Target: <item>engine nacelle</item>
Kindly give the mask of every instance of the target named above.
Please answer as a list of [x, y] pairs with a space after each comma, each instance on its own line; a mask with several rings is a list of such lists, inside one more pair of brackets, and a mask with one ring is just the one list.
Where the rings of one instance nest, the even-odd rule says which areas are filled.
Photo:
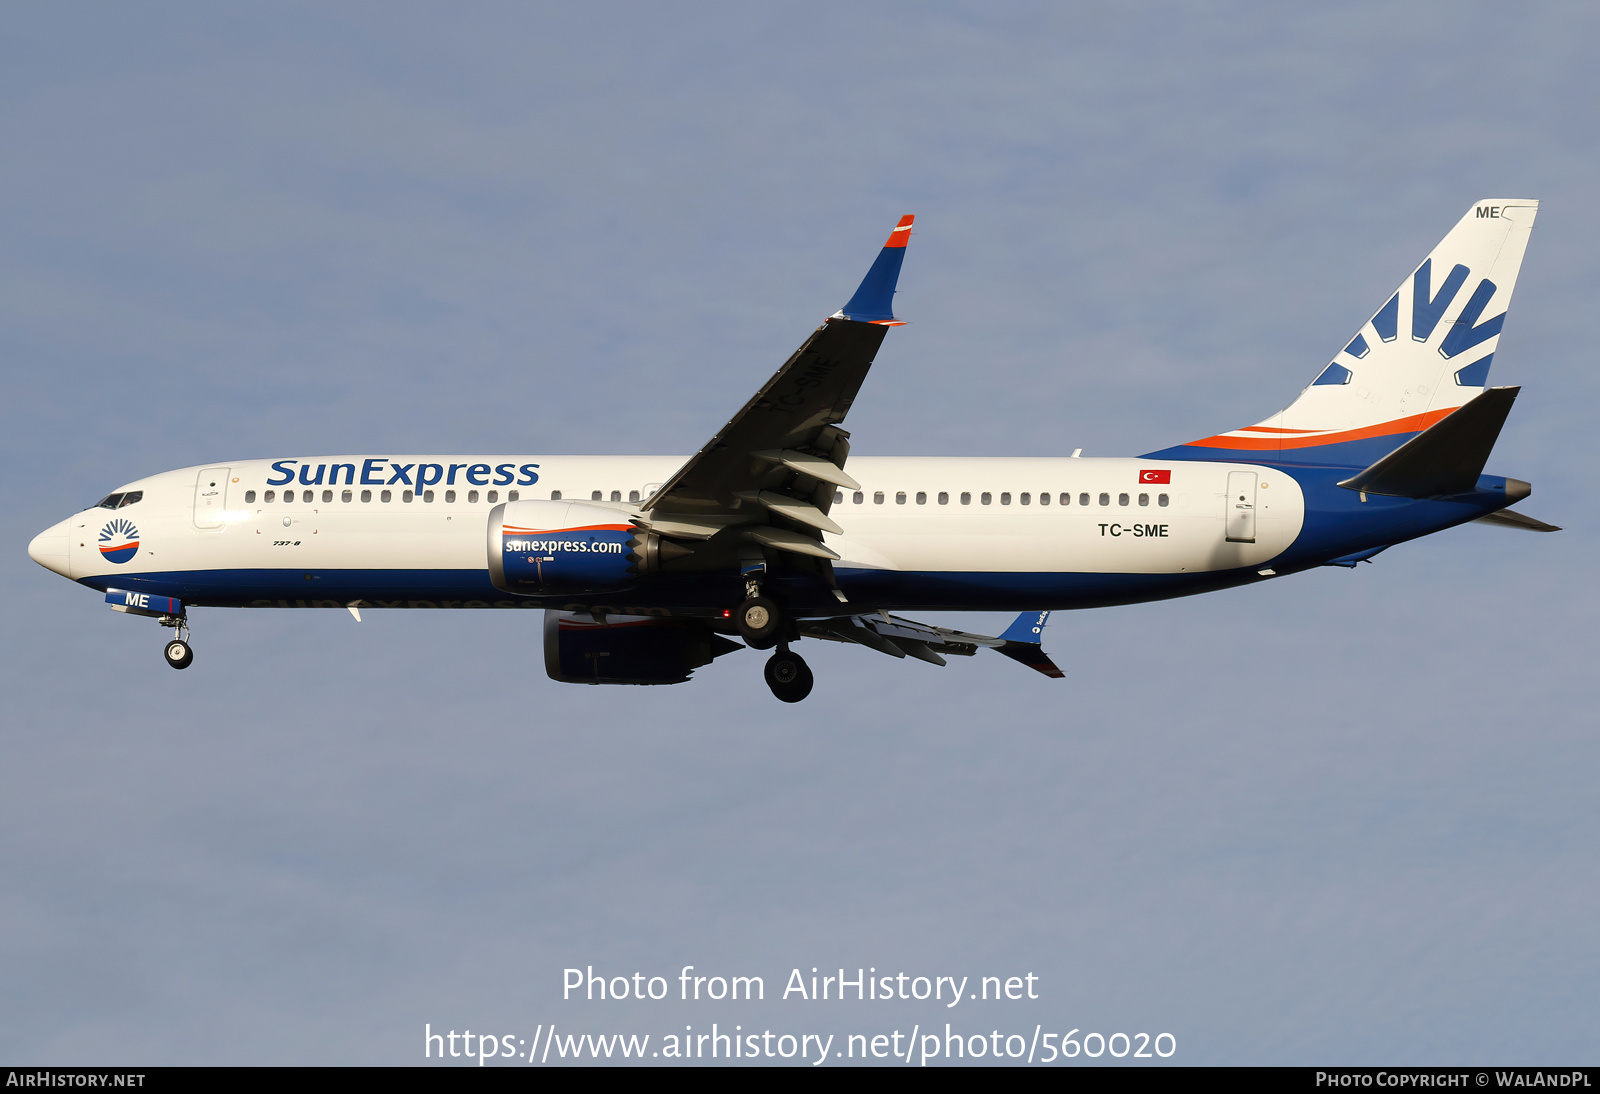
[[687, 681], [694, 669], [711, 662], [715, 657], [744, 648], [704, 626], [688, 620], [634, 616], [608, 616], [603, 624], [586, 615], [546, 610], [544, 645], [547, 674], [556, 681], [595, 684], [671, 684]]
[[624, 510], [564, 501], [521, 500], [500, 504], [491, 511], [488, 524], [488, 564], [492, 583], [501, 590], [529, 595], [555, 595], [610, 592], [635, 584], [643, 555], [636, 553], [643, 537]]

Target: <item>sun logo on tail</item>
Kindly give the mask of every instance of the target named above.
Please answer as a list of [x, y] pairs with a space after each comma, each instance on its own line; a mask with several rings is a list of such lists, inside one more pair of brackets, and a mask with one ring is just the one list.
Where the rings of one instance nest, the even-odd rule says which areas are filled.
[[104, 559], [115, 564], [126, 563], [136, 555], [139, 547], [139, 532], [132, 522], [124, 518], [117, 518], [106, 524], [99, 534], [99, 549]]

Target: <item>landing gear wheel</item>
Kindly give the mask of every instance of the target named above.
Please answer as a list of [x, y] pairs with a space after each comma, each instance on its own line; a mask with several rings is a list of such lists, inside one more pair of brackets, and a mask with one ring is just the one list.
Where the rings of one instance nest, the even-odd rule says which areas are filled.
[[739, 607], [734, 614], [739, 635], [749, 647], [759, 650], [771, 649], [777, 644], [783, 623], [782, 614], [776, 603], [764, 596], [749, 596]]
[[787, 703], [797, 703], [809, 696], [814, 684], [814, 676], [806, 663], [799, 655], [782, 649], [767, 661], [764, 671], [765, 680], [777, 699]]
[[164, 651], [167, 664], [176, 669], [185, 669], [193, 662], [193, 651], [186, 641], [175, 639], [167, 644]]

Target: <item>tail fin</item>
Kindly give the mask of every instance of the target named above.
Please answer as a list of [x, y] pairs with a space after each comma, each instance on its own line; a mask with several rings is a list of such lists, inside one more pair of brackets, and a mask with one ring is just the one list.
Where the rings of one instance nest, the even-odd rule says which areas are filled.
[[1482, 393], [1539, 203], [1530, 199], [1486, 199], [1475, 203], [1425, 260], [1289, 407], [1259, 424], [1150, 454], [1173, 459], [1247, 459], [1284, 463], [1365, 467]]

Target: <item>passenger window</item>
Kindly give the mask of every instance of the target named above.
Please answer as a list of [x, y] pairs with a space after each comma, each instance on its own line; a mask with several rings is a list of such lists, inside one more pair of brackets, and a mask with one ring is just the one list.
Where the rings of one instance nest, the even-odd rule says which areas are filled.
[[949, 501], [949, 494], [946, 492], [939, 492], [937, 499], [939, 505], [946, 505]]
[[[562, 492], [559, 490], [554, 490], [551, 494], [551, 501], [558, 501], [562, 500]], [[488, 500], [492, 502], [495, 500], [495, 492], [490, 491]]]
[[315, 492], [311, 490], [302, 491], [302, 503], [307, 504], [313, 503], [315, 499]]
[[429, 489], [422, 492], [423, 502], [432, 504], [435, 499], [435, 492]]
[[445, 493], [445, 503], [454, 503], [457, 499], [457, 492], [454, 490], [447, 490]]
[[[507, 492], [507, 502], [516, 502], [519, 498], [519, 491], [512, 490]], [[497, 491], [489, 491], [489, 500], [494, 502]]]
[[1126, 506], [1129, 504], [1130, 498], [1127, 493], [1120, 493], [1118, 496], [1118, 506]]
[[372, 491], [365, 489], [361, 492], [360, 499], [362, 503], [370, 503], [372, 499]]
[[852, 498], [853, 504], [862, 504], [864, 501], [864, 496], [863, 492], [858, 491], [853, 493]]
[[960, 503], [963, 505], [967, 505], [971, 504], [972, 496], [970, 492], [962, 492], [960, 496]]
[[[498, 502], [498, 491], [491, 490], [486, 493], [486, 501], [492, 504]], [[559, 500], [559, 492], [556, 492], [555, 496], [555, 500]]]
[[1138, 497], [1138, 504], [1141, 506], [1148, 506], [1150, 502], [1150, 497], [1148, 493], [1141, 493]]
[[612, 490], [610, 496], [610, 501], [615, 502], [621, 502], [621, 492], [618, 490]]
[[834, 504], [843, 504], [844, 500], [844, 492], [836, 490], [834, 498]]
[[411, 503], [414, 499], [414, 491], [410, 490], [402, 491], [402, 503]]
[[1108, 506], [1110, 503], [1110, 495], [1107, 493], [1101, 493], [1099, 496], [1099, 505], [1104, 506]]
[[265, 502], [273, 502], [275, 499], [275, 491], [271, 490], [266, 490], [263, 496]]
[[474, 504], [479, 501], [479, 491], [473, 490], [468, 492], [467, 501]]
[[883, 504], [885, 500], [885, 494], [881, 490], [874, 493], [873, 500], [875, 504]]
[[1079, 504], [1082, 506], [1088, 506], [1091, 502], [1090, 494], [1086, 493], [1080, 493], [1079, 498]]
[[333, 492], [330, 490], [324, 490], [322, 493], [322, 499], [323, 503], [331, 503], [333, 499]]
[[1041, 492], [1039, 496], [1039, 505], [1049, 505], [1051, 502], [1051, 495], [1048, 493]]
[[1064, 492], [1060, 494], [1059, 503], [1064, 506], [1067, 506], [1071, 504], [1072, 496], [1069, 492]]
[[1026, 492], [1020, 494], [1019, 499], [1019, 503], [1022, 505], [1029, 505], [1031, 501], [1031, 495]]
[[918, 492], [916, 495], [916, 503], [919, 505], [925, 505], [927, 501], [927, 496], [926, 492]]
[[[629, 501], [632, 503], [638, 503], [641, 499], [639, 490], [632, 490], [629, 494]], [[835, 500], [842, 500], [842, 496], [841, 498]]]
[[591, 494], [591, 501], [598, 502], [603, 500], [603, 495], [601, 490], [594, 490]]
[[906, 492], [900, 491], [896, 493], [895, 500], [897, 505], [902, 505], [906, 504], [907, 498]]
[[981, 505], [989, 505], [992, 501], [992, 495], [988, 492], [983, 492], [980, 496]]
[[253, 490], [247, 490], [245, 494], [245, 500], [246, 504], [251, 504], [255, 502], [256, 498], [256, 492]]
[[1169, 504], [1169, 497], [1166, 493], [1158, 494], [1158, 506], [1163, 507], [1167, 507]]
[[1003, 492], [1001, 495], [1001, 505], [1010, 505], [1012, 500], [1011, 494], [1008, 492]]
[[142, 491], [132, 491], [125, 494], [122, 498], [117, 507], [120, 508], [129, 506], [137, 503], [142, 500]]
[[380, 492], [380, 498], [381, 502], [386, 503], [390, 502], [392, 499], [392, 491], [385, 489]]
[[341, 501], [344, 503], [351, 503], [353, 496], [353, 492], [347, 489], [341, 492]]

